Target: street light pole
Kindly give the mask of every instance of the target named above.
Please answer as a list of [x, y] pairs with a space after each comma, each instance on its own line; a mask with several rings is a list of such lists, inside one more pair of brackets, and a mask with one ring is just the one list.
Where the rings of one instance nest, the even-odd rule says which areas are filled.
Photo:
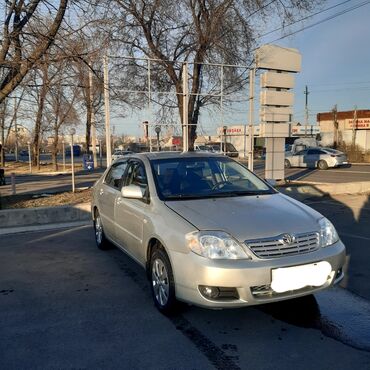
[[74, 158], [73, 147], [74, 143], [73, 141], [73, 137], [76, 132], [74, 128], [73, 127], [70, 131], [71, 137], [71, 162], [72, 180], [72, 191], [74, 194], [75, 190], [75, 182], [74, 165]]
[[105, 114], [105, 121], [106, 143], [106, 149], [107, 167], [109, 167], [111, 163], [111, 154], [112, 156], [111, 147], [111, 142], [110, 119], [110, 112], [109, 91], [110, 93], [109, 86], [109, 81], [108, 62], [108, 58], [106, 54], [104, 57], [104, 82]]

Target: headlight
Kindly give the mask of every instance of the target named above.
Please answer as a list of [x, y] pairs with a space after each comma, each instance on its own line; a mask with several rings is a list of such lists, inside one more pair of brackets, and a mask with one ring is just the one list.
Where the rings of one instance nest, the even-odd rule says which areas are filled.
[[250, 259], [250, 258], [239, 243], [228, 234], [220, 231], [201, 231], [188, 234], [186, 236], [189, 248], [195, 253], [204, 257], [211, 259]]
[[339, 240], [339, 237], [335, 228], [331, 222], [327, 219], [323, 218], [319, 220], [320, 232], [320, 241], [321, 247], [324, 247], [329, 246], [335, 243]]

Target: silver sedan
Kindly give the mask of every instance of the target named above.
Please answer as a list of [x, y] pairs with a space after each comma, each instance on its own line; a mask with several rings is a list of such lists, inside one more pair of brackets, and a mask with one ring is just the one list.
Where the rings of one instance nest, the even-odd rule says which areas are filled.
[[330, 167], [337, 167], [343, 165], [348, 165], [348, 160], [346, 154], [337, 150], [329, 148], [310, 148], [299, 151], [296, 153], [287, 152], [285, 155], [285, 168], [296, 167], [306, 167], [317, 168], [322, 170], [326, 170]]
[[223, 155], [211, 155], [203, 153], [163, 153], [135, 154], [119, 159], [109, 167], [93, 188], [92, 211], [97, 246], [104, 250], [113, 244], [128, 254], [147, 271], [155, 304], [160, 311], [166, 314], [173, 312], [181, 301], [212, 308], [226, 308], [260, 304], [302, 296], [332, 286], [343, 278], [343, 267], [345, 260], [345, 248], [331, 222], [307, 206], [280, 193], [249, 171], [241, 164]]

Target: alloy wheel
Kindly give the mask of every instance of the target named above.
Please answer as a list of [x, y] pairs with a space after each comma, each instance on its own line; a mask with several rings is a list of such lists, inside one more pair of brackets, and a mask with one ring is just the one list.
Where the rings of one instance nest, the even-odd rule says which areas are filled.
[[101, 221], [100, 215], [97, 215], [95, 221], [95, 235], [97, 244], [99, 245], [102, 243], [103, 235], [103, 229]]
[[169, 296], [169, 284], [168, 273], [164, 263], [161, 259], [158, 258], [153, 261], [152, 267], [152, 282], [154, 294], [155, 298], [160, 305], [163, 306], [167, 304]]

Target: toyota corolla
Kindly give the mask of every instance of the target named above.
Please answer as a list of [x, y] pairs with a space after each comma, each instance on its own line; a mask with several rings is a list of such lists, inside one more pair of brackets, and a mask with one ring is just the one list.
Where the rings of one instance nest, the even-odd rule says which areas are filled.
[[181, 153], [162, 152], [129, 155], [114, 162], [97, 182], [93, 188], [92, 211], [96, 242], [99, 249], [107, 249], [112, 243], [124, 251], [146, 269], [155, 304], [160, 311], [167, 314], [175, 310], [179, 301], [212, 308], [229, 308], [260, 304], [299, 297], [327, 288], [339, 282], [343, 277], [343, 267], [345, 260], [345, 248], [331, 222], [313, 209], [287, 196], [280, 193], [241, 164], [225, 156], [206, 153]]

